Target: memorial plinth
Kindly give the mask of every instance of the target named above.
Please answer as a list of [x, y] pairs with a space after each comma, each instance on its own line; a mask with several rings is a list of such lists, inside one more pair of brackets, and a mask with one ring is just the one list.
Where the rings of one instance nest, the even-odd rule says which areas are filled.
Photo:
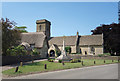
[[70, 60], [66, 53], [65, 48], [65, 43], [64, 38], [66, 37], [63, 37], [63, 50], [61, 51], [61, 55], [54, 60], [56, 61], [60, 60], [65, 61], [69, 61]]

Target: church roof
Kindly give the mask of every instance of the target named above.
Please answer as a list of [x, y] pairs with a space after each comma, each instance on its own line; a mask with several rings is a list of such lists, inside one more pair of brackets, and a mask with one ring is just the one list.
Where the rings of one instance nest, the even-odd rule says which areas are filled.
[[[49, 46], [51, 46], [53, 44], [59, 45], [63, 45], [63, 36], [61, 37], [51, 37], [49, 41], [47, 42], [49, 42]], [[75, 45], [76, 43], [76, 36], [65, 36], [65, 45]]]
[[84, 35], [86, 36], [81, 36], [79, 40], [79, 45], [102, 45], [103, 44], [103, 40], [102, 35]]
[[[22, 38], [21, 37], [21, 42], [25, 42], [29, 44], [35, 44], [35, 47], [41, 47], [39, 48], [43, 47], [44, 39], [45, 41], [46, 35], [42, 32], [30, 32], [28, 33], [23, 33], [21, 34]], [[92, 45], [102, 45], [103, 44], [103, 40], [102, 35], [87, 35], [83, 36], [79, 36], [79, 46]], [[63, 36], [59, 37], [51, 37], [48, 41], [50, 47], [53, 43], [54, 44], [59, 46], [63, 45]], [[64, 41], [65, 39], [65, 45], [68, 46], [75, 46], [77, 41], [76, 40], [77, 36], [65, 36]]]
[[[79, 39], [79, 44], [80, 46], [91, 45], [102, 45], [103, 44], [103, 40], [102, 35], [87, 35], [83, 36], [80, 36]], [[61, 37], [51, 37], [51, 39], [49, 41], [49, 46], [51, 46], [53, 44], [59, 45], [63, 45], [63, 36]], [[76, 38], [78, 36], [65, 36], [65, 45], [69, 45], [68, 46], [72, 45], [76, 45], [76, 41], [77, 43]]]
[[35, 44], [35, 47], [43, 47], [43, 44], [46, 36], [45, 35], [43, 32], [30, 32], [28, 33], [22, 33], [21, 35], [22, 39], [21, 37], [21, 42], [25, 42], [29, 44]]

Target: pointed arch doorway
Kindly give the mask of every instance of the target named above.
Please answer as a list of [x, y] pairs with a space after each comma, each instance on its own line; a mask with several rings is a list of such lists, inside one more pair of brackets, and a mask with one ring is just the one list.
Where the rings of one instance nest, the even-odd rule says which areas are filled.
[[54, 50], [50, 50], [50, 57], [55, 57], [55, 51]]

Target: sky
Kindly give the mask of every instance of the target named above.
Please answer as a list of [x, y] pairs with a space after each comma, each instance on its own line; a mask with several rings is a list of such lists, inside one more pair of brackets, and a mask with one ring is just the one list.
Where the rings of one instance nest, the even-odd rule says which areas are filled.
[[46, 19], [51, 22], [51, 36], [67, 36], [76, 35], [78, 30], [80, 36], [81, 35], [90, 35], [92, 30], [101, 25], [101, 24], [105, 24], [118, 23], [118, 3], [116, 2], [3, 2], [2, 5], [2, 16], [3, 18], [7, 18], [11, 21], [15, 21], [17, 24], [17, 26], [26, 26], [28, 32], [36, 32], [36, 20], [45, 19]]

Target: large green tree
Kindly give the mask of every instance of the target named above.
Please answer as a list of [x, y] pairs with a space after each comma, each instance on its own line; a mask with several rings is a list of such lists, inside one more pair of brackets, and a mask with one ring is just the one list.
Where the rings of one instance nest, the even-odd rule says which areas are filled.
[[12, 23], [8, 18], [4, 19], [5, 18], [1, 18], [0, 23], [1, 25], [2, 23], [2, 54], [4, 55], [8, 54], [6, 52], [7, 49], [13, 47], [13, 46], [17, 46], [19, 44], [21, 37], [20, 36], [20, 32], [14, 29], [14, 28], [16, 24], [13, 20]]
[[115, 55], [120, 56], [120, 22], [119, 24], [113, 23], [109, 25], [104, 25], [104, 24], [98, 27], [95, 27], [97, 28], [93, 30], [90, 32], [94, 32], [92, 34], [94, 35], [99, 34], [103, 34], [104, 44], [104, 46], [105, 52], [109, 52], [111, 55]]

